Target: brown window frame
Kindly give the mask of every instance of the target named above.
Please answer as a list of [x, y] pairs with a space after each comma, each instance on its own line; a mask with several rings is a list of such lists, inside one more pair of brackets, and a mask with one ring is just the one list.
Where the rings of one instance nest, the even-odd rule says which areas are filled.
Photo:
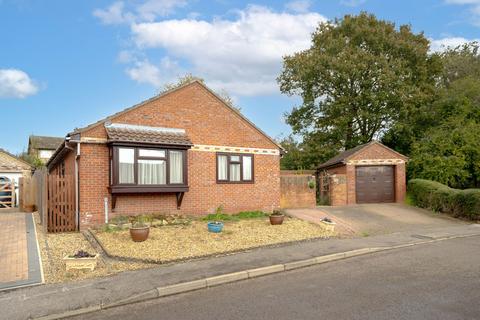
[[[254, 167], [255, 159], [254, 154], [246, 153], [234, 153], [216, 152], [216, 180], [217, 184], [251, 184], [255, 183], [255, 172]], [[227, 180], [219, 180], [219, 156], [227, 156]], [[246, 157], [250, 157], [252, 166], [251, 167], [252, 174], [250, 180], [243, 180], [243, 159], [244, 155]], [[240, 164], [240, 181], [230, 181], [230, 164], [236, 164]], [[231, 156], [239, 156], [239, 161], [231, 161]]]
[[[188, 169], [187, 148], [174, 146], [154, 145], [128, 144], [113, 144], [110, 149], [110, 191], [113, 193], [147, 193], [170, 192], [183, 192], [188, 191]], [[166, 168], [166, 184], [138, 184], [138, 160], [164, 160]], [[119, 183], [119, 149], [124, 149], [134, 149], [134, 183]], [[183, 168], [183, 183], [170, 183], [170, 151], [178, 151], [182, 152]], [[140, 149], [160, 150], [165, 151], [165, 156], [163, 157], [141, 156], [138, 154]]]

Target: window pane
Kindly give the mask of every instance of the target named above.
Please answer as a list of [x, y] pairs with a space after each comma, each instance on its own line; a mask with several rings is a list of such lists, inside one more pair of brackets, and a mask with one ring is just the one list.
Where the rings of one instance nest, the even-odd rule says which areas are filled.
[[230, 156], [230, 160], [233, 162], [238, 162], [240, 161], [240, 157], [238, 156]]
[[183, 183], [183, 152], [179, 151], [169, 151], [169, 158], [170, 164], [169, 162], [170, 170], [170, 183]]
[[240, 181], [240, 164], [230, 164], [230, 181]]
[[39, 157], [42, 158], [46, 159], [51, 157], [53, 153], [53, 151], [51, 150], [39, 150]]
[[142, 157], [161, 157], [161, 158], [165, 157], [165, 150], [151, 149], [139, 149], [139, 156]]
[[218, 179], [221, 180], [227, 180], [227, 156], [223, 155], [219, 155], [217, 158], [218, 164], [217, 169], [218, 167]]
[[155, 185], [160, 184], [166, 184], [166, 165], [165, 160], [138, 160], [138, 184], [151, 184]]
[[134, 183], [134, 149], [120, 148], [118, 149], [119, 159], [119, 183], [121, 184]]
[[242, 157], [243, 167], [243, 180], [252, 180], [252, 157], [250, 156], [244, 156]]

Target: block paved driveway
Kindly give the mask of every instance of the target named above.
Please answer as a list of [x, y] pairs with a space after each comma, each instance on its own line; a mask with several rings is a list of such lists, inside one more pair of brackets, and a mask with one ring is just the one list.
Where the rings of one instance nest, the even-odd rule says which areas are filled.
[[0, 233], [0, 290], [10, 289], [16, 287], [41, 283], [42, 281], [39, 258], [32, 214], [28, 213], [5, 211], [0, 210], [0, 226], [2, 231]]
[[414, 207], [401, 204], [392, 203], [390, 204], [366, 204], [346, 206], [320, 206], [315, 208], [301, 209], [288, 209], [287, 213], [300, 219], [312, 222], [317, 223], [324, 217], [328, 217], [338, 224], [336, 228], [340, 236], [364, 236], [385, 234], [397, 232], [420, 231], [428, 229], [438, 228], [459, 225], [468, 223], [450, 217], [443, 214], [434, 213], [430, 211]]

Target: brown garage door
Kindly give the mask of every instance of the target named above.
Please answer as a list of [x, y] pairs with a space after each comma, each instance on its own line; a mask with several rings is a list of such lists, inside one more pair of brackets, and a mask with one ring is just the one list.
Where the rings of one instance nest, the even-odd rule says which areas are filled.
[[370, 203], [393, 202], [395, 201], [394, 190], [394, 166], [360, 166], [356, 168], [356, 199], [357, 203]]

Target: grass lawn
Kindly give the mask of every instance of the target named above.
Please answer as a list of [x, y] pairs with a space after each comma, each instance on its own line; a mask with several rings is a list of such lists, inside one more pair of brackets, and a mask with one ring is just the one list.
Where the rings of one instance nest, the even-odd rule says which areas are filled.
[[[161, 263], [171, 261], [244, 250], [262, 246], [318, 238], [327, 238], [333, 235], [321, 226], [292, 218], [286, 217], [283, 225], [272, 226], [264, 214], [254, 214], [250, 217], [223, 217], [215, 216], [206, 217], [200, 220], [195, 220], [187, 225], [176, 225], [151, 228], [149, 238], [144, 242], [136, 243], [131, 240], [128, 230], [109, 232], [98, 230], [94, 231], [95, 235], [110, 255], [120, 257], [144, 259]], [[225, 224], [223, 232], [218, 234], [208, 232], [206, 222], [201, 220], [223, 220]]]

